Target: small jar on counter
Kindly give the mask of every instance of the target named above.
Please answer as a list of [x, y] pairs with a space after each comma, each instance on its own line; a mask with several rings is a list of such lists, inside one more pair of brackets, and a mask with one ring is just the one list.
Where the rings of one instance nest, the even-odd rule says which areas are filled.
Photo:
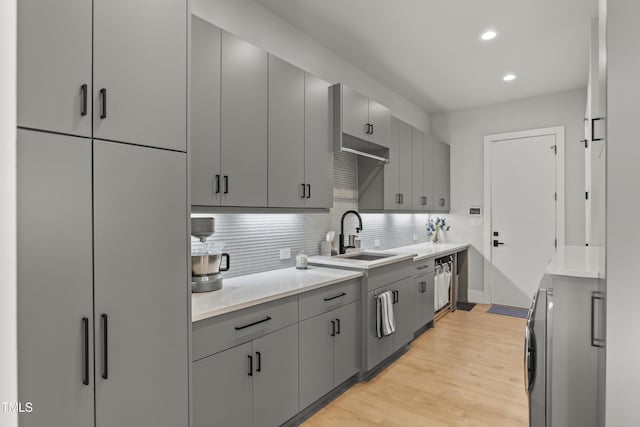
[[308, 267], [308, 257], [306, 253], [305, 252], [301, 252], [296, 255], [296, 268], [299, 269], [307, 269]]

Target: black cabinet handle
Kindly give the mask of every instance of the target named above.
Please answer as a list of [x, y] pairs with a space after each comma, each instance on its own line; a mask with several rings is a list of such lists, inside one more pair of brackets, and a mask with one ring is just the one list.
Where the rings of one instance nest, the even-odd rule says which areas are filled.
[[598, 300], [603, 301], [604, 299], [600, 292], [592, 292], [591, 299], [591, 329], [590, 333], [591, 343], [591, 347], [604, 348], [604, 340], [596, 337], [595, 334], [595, 302]]
[[101, 314], [102, 322], [103, 346], [103, 364], [102, 379], [108, 379], [108, 318], [107, 314]]
[[420, 287], [421, 285], [420, 291], [421, 293], [425, 293], [426, 291], [426, 282], [422, 281], [424, 282], [420, 282]]
[[364, 132], [365, 134], [369, 134], [370, 132], [370, 126], [368, 123], [364, 125]]
[[401, 194], [399, 193], [397, 194], [396, 195], [396, 202], [397, 204], [401, 204]]
[[218, 194], [220, 193], [220, 176], [221, 175], [217, 174], [215, 176], [216, 185], [215, 183], [215, 193]]
[[439, 205], [442, 207], [446, 206], [445, 205], [445, 199], [443, 198], [441, 198], [439, 202]]
[[86, 116], [87, 114], [88, 98], [88, 85], [86, 84], [82, 84], [80, 90], [81, 88], [81, 113], [80, 111], [81, 116]]
[[341, 326], [340, 319], [336, 319], [335, 321], [336, 327], [336, 335], [339, 335], [341, 332]]
[[347, 295], [347, 294], [343, 292], [338, 295], [332, 297], [324, 298], [324, 302], [329, 301], [339, 298], [340, 298]]
[[393, 298], [392, 303], [395, 304], [399, 302], [399, 291], [392, 291]]
[[224, 175], [224, 184], [225, 188], [224, 190], [224, 194], [228, 194], [229, 192], [229, 182], [228, 175]]
[[102, 88], [101, 90], [100, 88], [101, 109], [100, 118], [103, 119], [107, 118], [107, 92], [106, 88]]
[[426, 196], [422, 196], [421, 199], [421, 204], [422, 206], [426, 206], [427, 204], [427, 198]]
[[261, 372], [261, 352], [256, 352], [257, 360], [256, 372]]
[[603, 118], [595, 118], [591, 120], [591, 140], [594, 141], [601, 141], [605, 139], [603, 138], [595, 138], [595, 122], [600, 121], [605, 119]]
[[309, 184], [307, 184], [307, 198], [308, 200], [311, 196], [311, 185]]
[[83, 385], [89, 385], [89, 320], [86, 316], [82, 318], [83, 336]]
[[249, 365], [248, 376], [253, 376], [253, 357], [252, 355], [248, 355]]
[[306, 198], [306, 187], [304, 183], [302, 183], [301, 186], [302, 191], [301, 194], [302, 194], [301, 197], [302, 199]]
[[423, 265], [419, 267], [417, 267], [417, 270], [422, 270], [427, 268], [430, 266], [427, 264], [425, 265]]
[[336, 324], [334, 320], [332, 320], [331, 323], [332, 327], [332, 331], [330, 336], [334, 337], [336, 334]]
[[248, 324], [243, 326], [237, 326], [236, 325], [235, 330], [242, 330], [271, 320], [272, 318], [269, 316], [265, 317], [267, 318]]

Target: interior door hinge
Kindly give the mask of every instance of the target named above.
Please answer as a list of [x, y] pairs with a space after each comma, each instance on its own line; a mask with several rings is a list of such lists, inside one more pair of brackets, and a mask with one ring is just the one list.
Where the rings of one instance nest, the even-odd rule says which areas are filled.
[[588, 141], [587, 139], [583, 139], [585, 140], [580, 141], [584, 143], [585, 150], [587, 147], [588, 149]]
[[557, 240], [558, 239], [554, 239], [554, 246], [556, 249], [558, 245]]
[[557, 192], [556, 191], [554, 194], [554, 200], [557, 201], [558, 199], [557, 195], [558, 196]]
[[585, 192], [585, 199], [588, 200], [589, 200], [589, 192], [587, 192], [589, 191]]
[[557, 155], [557, 145], [555, 145], [551, 147], [554, 151], [554, 155]]

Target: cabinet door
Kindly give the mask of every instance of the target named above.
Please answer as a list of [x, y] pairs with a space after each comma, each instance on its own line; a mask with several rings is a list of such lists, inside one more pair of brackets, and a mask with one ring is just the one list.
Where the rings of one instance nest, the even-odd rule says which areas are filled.
[[220, 165], [220, 58], [221, 30], [208, 22], [192, 14], [191, 39], [191, 139], [191, 205], [215, 206], [220, 204], [221, 184]]
[[254, 357], [254, 427], [276, 427], [295, 415], [298, 411], [298, 325], [295, 324], [253, 341]]
[[[367, 292], [367, 322], [366, 331], [367, 337], [366, 370], [369, 371], [393, 353], [394, 349], [394, 334], [380, 338], [377, 337], [376, 328], [376, 293], [381, 293], [383, 289]], [[397, 319], [396, 326], [397, 328]]]
[[342, 88], [342, 132], [358, 138], [368, 140], [370, 135], [368, 134], [369, 114], [369, 101], [367, 97], [348, 87], [343, 85]]
[[91, 1], [81, 0], [44, 1], [40, 0], [22, 0], [18, 2], [17, 93], [17, 120], [18, 126], [82, 136], [91, 136], [91, 128], [92, 6]]
[[94, 289], [96, 329], [96, 427], [125, 426], [173, 427], [186, 424], [188, 417], [188, 329], [191, 323], [188, 311], [189, 293], [187, 263], [186, 154], [116, 143], [94, 142]]
[[426, 201], [424, 194], [424, 152], [425, 142], [424, 133], [417, 129], [413, 128], [412, 131], [412, 210], [426, 210]]
[[361, 367], [361, 329], [360, 302], [356, 302], [332, 311], [333, 315], [337, 322], [337, 328], [336, 335], [334, 339], [334, 363], [333, 378], [334, 386], [336, 387], [360, 371]]
[[391, 128], [391, 113], [388, 108], [372, 100], [369, 100], [369, 123], [373, 124], [372, 132], [369, 136], [370, 141], [383, 146], [388, 146], [391, 135], [390, 126]]
[[417, 324], [420, 318], [420, 296], [419, 289], [412, 277], [410, 277], [394, 284], [390, 286], [390, 290], [396, 292], [396, 302], [394, 305], [394, 312], [396, 324], [396, 331], [393, 335], [394, 339], [394, 350], [396, 350], [413, 340]]
[[253, 424], [253, 374], [251, 361], [252, 353], [252, 343], [250, 342], [194, 362], [192, 371], [193, 385], [193, 427], [247, 427]]
[[435, 202], [434, 206], [434, 210], [439, 211], [450, 211], [450, 149], [449, 145], [439, 141], [434, 141], [432, 161], [433, 173], [433, 189]]
[[412, 166], [413, 162], [412, 157], [412, 127], [406, 123], [401, 122], [398, 142], [399, 158], [399, 192], [401, 196], [400, 200], [399, 209], [404, 210], [412, 210], [412, 197], [413, 199], [412, 181], [413, 177], [412, 172]]
[[267, 206], [267, 177], [268, 153], [267, 124], [268, 56], [265, 51], [235, 36], [223, 31], [222, 35], [221, 104], [221, 166], [223, 178], [222, 187], [222, 206]]
[[305, 152], [305, 111], [305, 75], [304, 71], [276, 57], [269, 55], [268, 84], [269, 95], [268, 102], [268, 201], [269, 207], [304, 207], [306, 191], [304, 178]]
[[329, 83], [306, 72], [305, 79], [305, 163], [305, 181], [311, 188], [307, 188], [310, 192], [305, 200], [305, 207], [312, 208], [333, 208], [333, 142], [331, 138], [331, 128], [329, 94], [330, 87]]
[[425, 210], [429, 211], [434, 209], [436, 201], [434, 196], [433, 187], [433, 179], [434, 175], [433, 162], [432, 160], [434, 151], [434, 143], [435, 141], [432, 136], [425, 132], [424, 137], [423, 161], [424, 175], [423, 195], [426, 199], [426, 203]]
[[421, 321], [420, 328], [434, 320], [434, 294], [435, 290], [434, 285], [435, 272], [430, 272], [418, 278], [419, 285], [422, 287], [419, 289], [423, 290], [420, 300], [421, 306]]
[[[137, 2], [126, 0], [94, 0], [93, 28], [94, 112], [94, 137], [186, 152], [187, 118], [187, 2], [183, 0], [172, 0]], [[106, 90], [106, 112], [102, 107], [105, 100], [101, 92], [102, 88]]]
[[305, 320], [299, 324], [299, 389], [300, 409], [304, 409], [330, 391], [334, 385], [333, 377], [334, 373], [334, 352], [335, 316], [333, 311]]
[[35, 412], [20, 414], [20, 426], [31, 427], [48, 426], [52, 427], [85, 426], [93, 425], [93, 296], [92, 247], [91, 168], [91, 141], [84, 139], [19, 129], [17, 137], [18, 185], [17, 257], [18, 261], [18, 319], [19, 397], [21, 402], [33, 402]]
[[393, 210], [400, 209], [399, 179], [400, 171], [400, 141], [402, 133], [402, 122], [398, 119], [392, 116], [391, 121], [391, 137], [389, 143], [389, 162], [384, 165], [384, 181], [383, 185], [384, 191], [384, 210]]

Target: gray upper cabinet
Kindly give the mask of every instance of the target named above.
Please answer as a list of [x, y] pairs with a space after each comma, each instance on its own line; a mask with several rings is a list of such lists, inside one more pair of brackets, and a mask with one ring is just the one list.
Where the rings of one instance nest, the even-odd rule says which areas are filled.
[[18, 191], [17, 257], [18, 261], [18, 316], [19, 400], [33, 402], [35, 411], [19, 415], [20, 426], [31, 427], [47, 426], [51, 427], [88, 426], [94, 423], [93, 334], [93, 302], [91, 174], [91, 142], [85, 139], [25, 130], [19, 130], [17, 135]]
[[63, 0], [59, 1], [21, 0], [18, 4], [18, 32], [17, 81], [18, 103], [17, 121], [18, 126], [87, 137], [91, 136], [92, 24], [92, 2], [84, 0]]
[[253, 360], [254, 374], [253, 397], [253, 427], [277, 427], [298, 413], [298, 324], [294, 324], [253, 341]]
[[413, 186], [412, 209], [416, 211], [427, 211], [433, 209], [433, 192], [431, 160], [431, 152], [432, 150], [431, 137], [418, 129], [412, 128], [412, 143], [413, 151], [412, 160]]
[[342, 103], [343, 107], [342, 124], [342, 132], [357, 138], [365, 139], [369, 139], [369, 99], [365, 96], [354, 90], [344, 85], [342, 87]]
[[220, 66], [221, 30], [215, 26], [192, 14], [191, 39], [191, 119], [191, 205], [211, 206], [220, 205], [221, 197], [220, 149]]
[[371, 125], [371, 129], [369, 139], [370, 141], [383, 146], [387, 146], [389, 142], [391, 122], [391, 113], [389, 109], [383, 105], [370, 99], [369, 102], [369, 121]]
[[305, 77], [305, 102], [304, 106], [305, 150], [304, 156], [305, 182], [307, 186], [307, 192], [305, 196], [305, 208], [333, 208], [333, 143], [331, 139], [330, 101], [329, 99], [330, 83], [329, 83], [306, 72]]
[[384, 169], [384, 208], [390, 210], [412, 210], [412, 156], [413, 152], [412, 145], [412, 129], [410, 125], [392, 116], [391, 123], [390, 156], [389, 163], [385, 164]]
[[433, 144], [433, 155], [431, 160], [433, 181], [434, 204], [433, 211], [443, 211], [448, 212], [450, 209], [450, 149], [449, 145], [436, 140]]
[[268, 54], [263, 50], [235, 36], [223, 31], [222, 35], [221, 92], [221, 189], [223, 206], [252, 206], [263, 207], [267, 206], [268, 148], [267, 120], [268, 98]]
[[253, 425], [253, 372], [252, 365], [253, 343], [249, 342], [194, 362], [192, 371], [193, 383], [193, 427], [245, 427]]
[[189, 416], [189, 383], [188, 330], [190, 326], [187, 260], [186, 154], [109, 142], [94, 142], [94, 311], [95, 315], [96, 381], [95, 387], [96, 427], [105, 427], [129, 425], [174, 427], [184, 425]]
[[94, 0], [93, 28], [94, 112], [94, 138], [125, 142], [186, 152], [187, 126], [187, 2], [183, 0], [169, 0], [140, 3], [133, 3], [127, 0]]
[[307, 186], [305, 182], [305, 72], [298, 68], [272, 55], [269, 55], [269, 66], [268, 145], [268, 203], [270, 207], [304, 207], [307, 193]]

